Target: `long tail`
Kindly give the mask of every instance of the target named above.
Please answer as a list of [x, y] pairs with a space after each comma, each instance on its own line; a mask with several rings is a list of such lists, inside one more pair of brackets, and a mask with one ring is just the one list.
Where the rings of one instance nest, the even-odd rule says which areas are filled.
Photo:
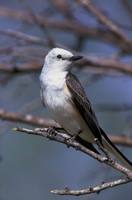
[[112, 154], [126, 167], [131, 170], [132, 170], [132, 162], [127, 159], [121, 152], [110, 140], [102, 129], [100, 129], [101, 131], [101, 135], [102, 133], [103, 138], [102, 142], [105, 148]]

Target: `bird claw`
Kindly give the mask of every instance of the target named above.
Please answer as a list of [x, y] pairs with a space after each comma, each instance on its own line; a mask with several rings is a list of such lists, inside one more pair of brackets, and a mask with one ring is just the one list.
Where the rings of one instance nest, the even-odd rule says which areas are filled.
[[67, 139], [67, 141], [71, 142], [71, 143], [75, 141], [78, 135], [79, 136], [82, 132], [82, 130], [78, 130], [80, 131], [76, 134], [72, 136], [69, 136], [71, 137]]
[[51, 136], [56, 136], [56, 131], [55, 127], [49, 127], [47, 130], [48, 134]]
[[70, 136], [69, 138], [65, 138], [65, 142], [68, 148], [71, 146], [71, 142], [72, 144], [75, 140], [76, 136]]

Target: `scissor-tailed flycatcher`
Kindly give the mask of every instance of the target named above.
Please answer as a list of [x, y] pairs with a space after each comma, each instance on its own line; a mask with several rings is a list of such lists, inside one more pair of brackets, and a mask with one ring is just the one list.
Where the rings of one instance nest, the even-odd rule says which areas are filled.
[[103, 147], [104, 147], [111, 153], [120, 160], [120, 162], [130, 169], [132, 169], [132, 164], [117, 148], [110, 140], [100, 126], [98, 122], [94, 112], [88, 99], [83, 88], [78, 80], [74, 75], [69, 72], [71, 67], [71, 63], [82, 58], [82, 56], [75, 56], [70, 52], [66, 50], [58, 48], [54, 48], [49, 52], [45, 58], [45, 60], [40, 77], [41, 93], [41, 97], [42, 101], [47, 107], [51, 113], [53, 117], [71, 136], [76, 136], [75, 139], [84, 146], [97, 153], [98, 152], [93, 145], [95, 143], [95, 139], [97, 139]]

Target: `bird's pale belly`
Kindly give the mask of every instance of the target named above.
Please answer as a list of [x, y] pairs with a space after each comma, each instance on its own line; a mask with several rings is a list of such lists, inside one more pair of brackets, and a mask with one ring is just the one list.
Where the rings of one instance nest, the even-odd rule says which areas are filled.
[[75, 135], [80, 134], [80, 138], [81, 136], [83, 139], [93, 143], [94, 142], [94, 138], [93, 135], [89, 129], [87, 125], [83, 119], [80, 114], [77, 110], [75, 106], [71, 100], [72, 99], [67, 97], [69, 96], [65, 96], [64, 98], [64, 94], [59, 91], [57, 95], [56, 91], [54, 96], [53, 94], [53, 90], [51, 94], [49, 92], [46, 98], [46, 102], [45, 102], [49, 110], [55, 121], [59, 123], [70, 135]]

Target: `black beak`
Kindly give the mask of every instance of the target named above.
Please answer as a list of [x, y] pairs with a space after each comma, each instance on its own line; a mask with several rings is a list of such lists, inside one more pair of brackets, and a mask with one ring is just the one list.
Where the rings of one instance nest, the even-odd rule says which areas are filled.
[[69, 58], [69, 61], [75, 61], [79, 60], [83, 58], [83, 56], [73, 56]]

